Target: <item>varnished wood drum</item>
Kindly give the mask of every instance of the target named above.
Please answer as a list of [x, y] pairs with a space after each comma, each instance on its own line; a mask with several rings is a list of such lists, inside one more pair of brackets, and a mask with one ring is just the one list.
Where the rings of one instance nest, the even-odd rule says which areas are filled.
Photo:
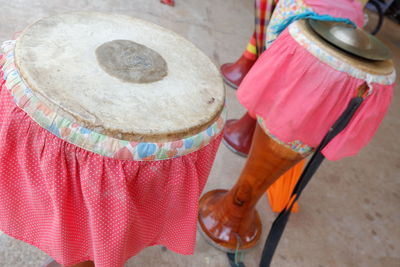
[[[252, 113], [257, 115], [258, 121], [248, 159], [238, 181], [231, 190], [216, 190], [208, 192], [201, 198], [199, 215], [200, 229], [208, 241], [218, 248], [227, 251], [245, 250], [255, 246], [261, 235], [261, 223], [255, 205], [267, 189], [282, 174], [308, 155], [319, 145], [323, 138], [346, 108], [352, 98], [358, 95], [364, 98], [363, 103], [345, 129], [321, 151], [327, 159], [335, 160], [355, 154], [370, 141], [382, 120], [390, 104], [396, 75], [391, 60], [373, 61], [354, 56], [333, 46], [322, 39], [303, 20], [294, 22], [282, 33], [271, 47], [259, 58], [242, 83], [237, 94], [239, 101]], [[367, 92], [357, 89], [368, 84]]]

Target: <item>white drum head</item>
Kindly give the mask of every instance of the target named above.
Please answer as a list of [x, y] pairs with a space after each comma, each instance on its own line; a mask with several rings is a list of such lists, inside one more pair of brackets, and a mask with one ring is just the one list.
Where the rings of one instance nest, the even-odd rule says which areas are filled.
[[[59, 114], [92, 130], [120, 139], [136, 141], [163, 141], [186, 137], [205, 129], [217, 119], [223, 107], [225, 95], [223, 83], [218, 71], [208, 57], [187, 40], [172, 32], [159, 26], [137, 19], [123, 16], [98, 13], [79, 12], [59, 15], [41, 20], [28, 27], [18, 38], [15, 50], [15, 61], [22, 77], [37, 96]], [[107, 53], [118, 51], [113, 47], [106, 47], [100, 60], [96, 51], [100, 46], [116, 40], [124, 40], [118, 46], [123, 46], [132, 42], [147, 47], [149, 52], [158, 55], [145, 62], [152, 62], [158, 66], [163, 59], [166, 64], [166, 72], [154, 70], [161, 73], [159, 77], [135, 81], [116, 76], [113, 70], [108, 71], [101, 60], [110, 58]], [[130, 60], [142, 60], [142, 56], [131, 56], [128, 50], [123, 48], [121, 58], [123, 63], [131, 64]], [[122, 63], [111, 60], [108, 64], [118, 69]]]

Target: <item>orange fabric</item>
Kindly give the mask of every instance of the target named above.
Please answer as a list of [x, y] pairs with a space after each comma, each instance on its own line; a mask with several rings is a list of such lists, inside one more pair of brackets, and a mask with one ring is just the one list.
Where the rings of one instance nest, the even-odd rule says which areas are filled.
[[[303, 160], [289, 170], [283, 175], [267, 190], [267, 194], [270, 205], [273, 212], [281, 212], [287, 205], [291, 198], [291, 194], [294, 188], [302, 173], [305, 164], [305, 160]], [[295, 203], [293, 207], [292, 212], [298, 212], [299, 206], [298, 208], [298, 203]]]

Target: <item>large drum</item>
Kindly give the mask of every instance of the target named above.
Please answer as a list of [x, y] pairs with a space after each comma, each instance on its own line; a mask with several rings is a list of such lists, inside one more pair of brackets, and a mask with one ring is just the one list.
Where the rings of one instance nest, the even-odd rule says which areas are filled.
[[225, 115], [224, 108], [224, 86], [217, 69], [208, 58], [191, 43], [171, 31], [147, 22], [123, 16], [95, 13], [70, 13], [43, 19], [26, 28], [15, 41], [8, 41], [3, 44], [0, 102], [0, 230], [16, 238], [37, 246], [65, 266], [91, 260], [99, 267], [122, 266], [125, 261], [145, 247], [160, 244], [178, 253], [193, 254], [196, 235], [196, 223], [199, 197], [205, 184], [220, 142]]

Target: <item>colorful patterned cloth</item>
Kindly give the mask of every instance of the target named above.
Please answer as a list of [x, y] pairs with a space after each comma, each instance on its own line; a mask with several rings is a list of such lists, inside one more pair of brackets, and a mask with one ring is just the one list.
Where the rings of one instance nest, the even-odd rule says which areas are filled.
[[264, 52], [266, 48], [265, 43], [266, 36], [266, 32], [268, 25], [269, 25], [272, 14], [275, 8], [275, 5], [278, 0], [274, 1], [275, 0], [256, 0], [255, 3], [255, 30], [256, 44], [257, 52], [258, 56], [262, 54], [262, 52]]
[[215, 123], [214, 123], [205, 130], [193, 136], [188, 137], [184, 139], [170, 142], [155, 143], [145, 142], [135, 142], [113, 138], [93, 131], [63, 117], [53, 110], [39, 99], [26, 84], [21, 77], [14, 63], [14, 51], [15, 41], [6, 41], [2, 47], [7, 57], [0, 58], [0, 65], [4, 65], [1, 69], [3, 72], [2, 78], [6, 81], [6, 85], [11, 91], [17, 105], [26, 112], [42, 127], [68, 142], [77, 146], [101, 155], [113, 158], [120, 159], [140, 161], [148, 161], [161, 160], [179, 157], [198, 150], [213, 141], [221, 132], [225, 123], [226, 111], [224, 110]]
[[280, 24], [286, 19], [291, 16], [300, 14], [305, 12], [312, 11], [311, 7], [306, 6], [302, 0], [280, 0], [271, 18], [270, 24], [266, 31], [267, 36], [265, 42], [265, 46], [268, 47], [275, 41], [278, 36], [275, 32], [275, 27]]
[[319, 14], [328, 14], [335, 17], [349, 18], [361, 28], [363, 24], [363, 16], [361, 10], [361, 4], [356, 0], [339, 0], [334, 2], [329, 0], [280, 0], [280, 5], [278, 0], [255, 0], [255, 30], [249, 42], [243, 55], [250, 60], [254, 60], [264, 52], [268, 46], [272, 44], [277, 37], [277, 35], [274, 31], [274, 27], [278, 25], [291, 16], [313, 11]]
[[360, 3], [356, 0], [338, 0], [334, 1], [330, 0], [280, 0], [277, 5], [273, 13], [268, 27], [266, 33], [266, 46], [267, 48], [275, 41], [278, 36], [275, 32], [275, 27], [291, 16], [301, 14], [307, 12], [315, 12], [321, 15], [327, 14], [334, 17], [347, 18], [356, 23], [359, 27], [363, 27], [363, 15]]
[[243, 56], [250, 60], [255, 61], [257, 58], [258, 53], [257, 55], [256, 38], [256, 33], [253, 33], [253, 34], [247, 46], [245, 52], [244, 50]]
[[279, 0], [273, 1], [275, 0], [255, 0], [255, 25], [254, 32], [247, 46], [243, 56], [250, 60], [255, 61], [260, 54], [265, 50], [265, 42], [266, 30], [273, 11], [275, 7], [275, 3]]

